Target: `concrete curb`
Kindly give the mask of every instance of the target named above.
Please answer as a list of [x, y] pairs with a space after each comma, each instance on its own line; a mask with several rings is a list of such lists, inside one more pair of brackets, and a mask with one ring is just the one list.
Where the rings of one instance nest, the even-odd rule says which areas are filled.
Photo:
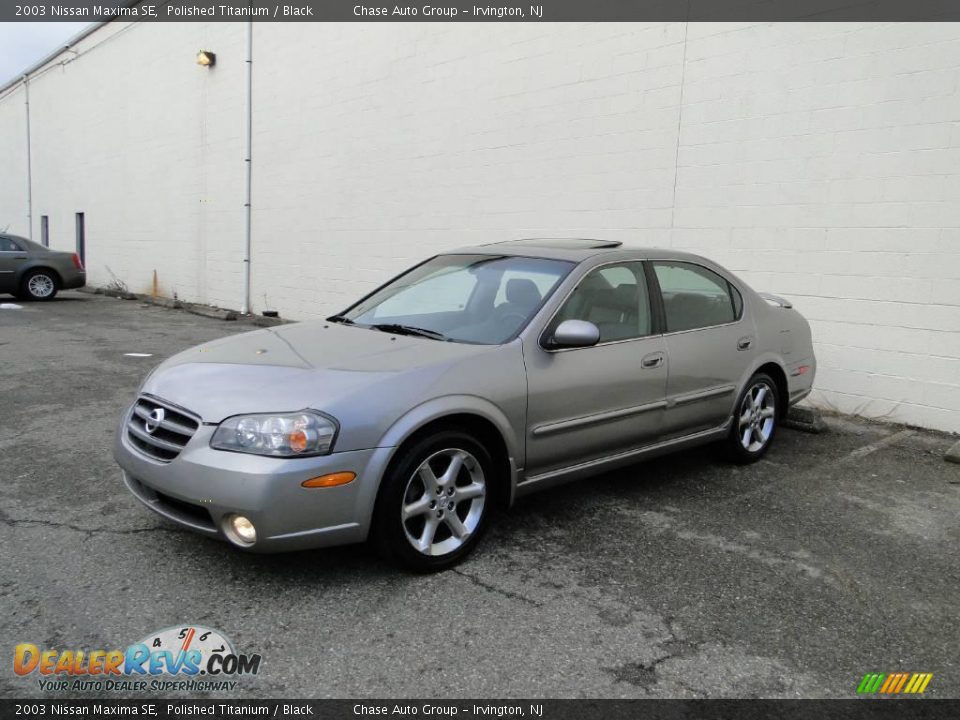
[[782, 422], [783, 426], [809, 433], [816, 434], [827, 432], [829, 429], [818, 410], [810, 407], [800, 406], [794, 406], [789, 409], [787, 416]]
[[258, 327], [270, 327], [291, 322], [278, 317], [270, 317], [255, 315], [244, 316], [235, 311], [206, 305], [183, 302], [177, 299], [141, 294], [101, 287], [96, 288], [87, 286], [78, 290], [88, 294], [96, 294], [128, 300], [135, 300], [148, 304], [166, 308], [182, 310], [196, 315], [224, 321], [242, 321]]
[[958, 441], [945, 453], [944, 459], [949, 462], [960, 464], [960, 441]]
[[197, 315], [225, 321], [233, 321], [237, 320], [238, 316], [236, 312], [208, 306], [194, 305], [181, 306], [188, 312]]

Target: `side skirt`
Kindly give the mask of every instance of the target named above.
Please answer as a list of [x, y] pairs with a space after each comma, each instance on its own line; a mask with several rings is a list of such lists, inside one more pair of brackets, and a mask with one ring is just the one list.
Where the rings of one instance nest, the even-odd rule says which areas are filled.
[[660, 442], [608, 456], [526, 477], [516, 485], [515, 498], [572, 481], [606, 472], [621, 467], [686, 448], [705, 444], [723, 438], [727, 433], [730, 426], [731, 418], [721, 425], [715, 428]]

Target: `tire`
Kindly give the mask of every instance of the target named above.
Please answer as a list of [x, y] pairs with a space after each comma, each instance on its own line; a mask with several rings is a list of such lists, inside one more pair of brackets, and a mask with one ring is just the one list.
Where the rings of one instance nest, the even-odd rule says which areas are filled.
[[781, 399], [776, 384], [771, 377], [763, 373], [757, 373], [750, 378], [737, 400], [735, 407], [730, 431], [725, 442], [728, 456], [732, 461], [741, 464], [749, 464], [757, 461], [767, 453], [774, 440], [779, 423]]
[[[439, 432], [421, 439], [405, 450], [391, 466], [381, 484], [374, 512], [371, 538], [381, 556], [410, 570], [421, 573], [436, 572], [452, 567], [465, 558], [476, 546], [485, 531], [494, 505], [492, 493], [494, 464], [488, 451], [464, 431], [452, 430]], [[459, 466], [453, 478], [449, 472], [456, 458]]]
[[42, 269], [28, 271], [23, 277], [17, 297], [24, 300], [43, 301], [50, 301], [56, 296], [59, 289], [59, 278], [51, 271]]

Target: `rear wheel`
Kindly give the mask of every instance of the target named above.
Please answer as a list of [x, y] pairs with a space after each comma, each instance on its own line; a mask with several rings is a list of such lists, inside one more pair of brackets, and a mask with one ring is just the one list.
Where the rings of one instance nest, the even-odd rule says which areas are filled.
[[489, 491], [492, 483], [493, 462], [487, 450], [467, 434], [456, 431], [445, 431], [423, 439], [406, 450], [384, 478], [374, 515], [373, 539], [382, 555], [416, 572], [434, 572], [452, 567], [472, 551], [485, 530], [492, 505]]
[[48, 270], [40, 269], [27, 272], [22, 279], [18, 298], [39, 301], [52, 300], [57, 294], [59, 287], [59, 281], [55, 274]]
[[778, 424], [780, 398], [774, 381], [766, 374], [758, 373], [749, 380], [737, 403], [730, 432], [726, 442], [728, 453], [733, 461], [743, 464], [751, 463], [760, 459], [768, 450], [774, 438]]

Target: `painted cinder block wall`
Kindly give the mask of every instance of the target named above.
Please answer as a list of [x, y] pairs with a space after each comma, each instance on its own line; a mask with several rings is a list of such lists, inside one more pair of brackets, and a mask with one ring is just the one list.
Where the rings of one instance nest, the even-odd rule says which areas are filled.
[[[537, 234], [581, 234], [701, 252], [723, 263], [757, 288], [788, 296], [812, 322], [820, 366], [813, 404], [943, 430], [960, 431], [960, 26], [953, 24], [318, 24], [264, 24], [254, 27], [254, 168], [252, 304], [298, 320], [325, 316], [428, 253], [463, 245]], [[149, 291], [154, 269], [165, 294], [237, 309], [242, 301], [244, 24], [114, 24], [93, 34], [31, 81], [35, 238], [42, 213], [49, 215], [53, 246], [73, 247], [73, 213], [85, 211], [90, 282], [104, 285], [116, 275], [134, 291]], [[0, 225], [26, 233], [25, 150], [22, 88], [0, 97]], [[207, 71], [192, 62], [200, 47], [217, 52], [217, 67]]]

